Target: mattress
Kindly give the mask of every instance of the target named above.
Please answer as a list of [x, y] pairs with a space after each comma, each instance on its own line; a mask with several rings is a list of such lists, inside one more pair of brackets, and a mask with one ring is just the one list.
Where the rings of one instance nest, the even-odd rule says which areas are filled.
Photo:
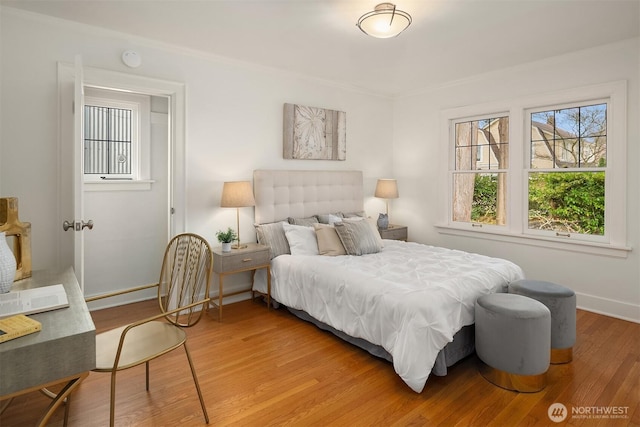
[[[382, 348], [391, 355], [395, 371], [413, 391], [422, 392], [439, 353], [463, 326], [474, 324], [474, 303], [479, 296], [496, 292], [505, 292], [509, 283], [525, 277], [520, 267], [509, 261], [461, 251], [408, 242], [385, 240], [383, 249], [378, 253], [360, 256], [304, 256], [280, 255], [272, 260], [272, 285], [271, 294], [274, 299], [288, 307], [306, 312], [315, 319], [352, 337], [359, 338]], [[254, 289], [264, 293], [264, 281], [256, 280]]]

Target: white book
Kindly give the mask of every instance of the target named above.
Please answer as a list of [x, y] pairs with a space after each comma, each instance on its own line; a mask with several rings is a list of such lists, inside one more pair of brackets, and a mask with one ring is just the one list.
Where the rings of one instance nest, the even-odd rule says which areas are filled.
[[25, 314], [25, 315], [37, 313], [68, 307], [69, 305], [65, 289], [62, 284], [51, 285], [23, 290], [11, 291], [0, 295], [0, 318], [11, 316], [17, 314]]

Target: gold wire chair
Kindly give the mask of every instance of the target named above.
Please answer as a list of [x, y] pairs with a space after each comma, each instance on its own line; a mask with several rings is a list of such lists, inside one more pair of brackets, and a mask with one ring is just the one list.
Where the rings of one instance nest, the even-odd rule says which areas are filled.
[[199, 322], [209, 301], [209, 288], [213, 258], [210, 246], [202, 237], [189, 233], [176, 235], [169, 243], [165, 251], [159, 282], [153, 284], [88, 298], [87, 302], [150, 288], [157, 287], [160, 314], [111, 330], [96, 335], [96, 365], [95, 372], [111, 372], [110, 413], [110, 426], [114, 426], [116, 378], [116, 372], [146, 363], [146, 390], [149, 391], [149, 361], [180, 347], [184, 347], [206, 423], [210, 423], [192, 360], [186, 343], [187, 335], [183, 328], [192, 326]]

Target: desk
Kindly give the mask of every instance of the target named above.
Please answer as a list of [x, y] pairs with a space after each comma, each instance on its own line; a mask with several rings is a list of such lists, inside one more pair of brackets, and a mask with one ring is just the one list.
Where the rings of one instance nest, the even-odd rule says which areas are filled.
[[61, 271], [33, 271], [32, 277], [15, 282], [11, 290], [19, 290], [62, 283], [65, 289], [69, 303], [69, 307], [48, 312], [30, 315], [34, 319], [42, 322], [42, 331], [5, 342], [0, 344], [0, 401], [35, 390], [66, 381], [64, 388], [51, 403], [47, 411], [42, 417], [38, 425], [43, 426], [66, 396], [71, 393], [95, 366], [95, 328], [72, 268]]

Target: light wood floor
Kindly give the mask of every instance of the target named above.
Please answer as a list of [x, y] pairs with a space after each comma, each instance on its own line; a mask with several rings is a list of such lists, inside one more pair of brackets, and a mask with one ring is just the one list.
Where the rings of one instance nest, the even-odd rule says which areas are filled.
[[[494, 387], [477, 373], [475, 355], [452, 367], [447, 377], [430, 377], [421, 395], [411, 391], [394, 372], [392, 365], [344, 342], [294, 317], [284, 310], [267, 310], [264, 303], [246, 301], [225, 306], [224, 322], [218, 323], [216, 310], [211, 310], [202, 322], [189, 331], [189, 344], [199, 376], [212, 425], [264, 426], [279, 425], [302, 426], [517, 426], [560, 425], [583, 426], [640, 426], [640, 325], [583, 311], [578, 311], [578, 336], [572, 364], [550, 366], [547, 387], [539, 393], [521, 394]], [[151, 391], [145, 391], [143, 366], [118, 373], [116, 426], [201, 426], [205, 425], [183, 350], [177, 350], [151, 363]], [[108, 426], [109, 374], [91, 373], [73, 396], [69, 426]], [[44, 395], [36, 392], [15, 399], [0, 419], [0, 427], [33, 425], [49, 401]], [[98, 330], [103, 330], [149, 312], [149, 302], [92, 312]], [[579, 418], [570, 411], [609, 410], [614, 407], [627, 418]], [[567, 406], [570, 415], [561, 425], [551, 422], [546, 412], [554, 402]], [[49, 425], [62, 426], [63, 410], [58, 410]]]

